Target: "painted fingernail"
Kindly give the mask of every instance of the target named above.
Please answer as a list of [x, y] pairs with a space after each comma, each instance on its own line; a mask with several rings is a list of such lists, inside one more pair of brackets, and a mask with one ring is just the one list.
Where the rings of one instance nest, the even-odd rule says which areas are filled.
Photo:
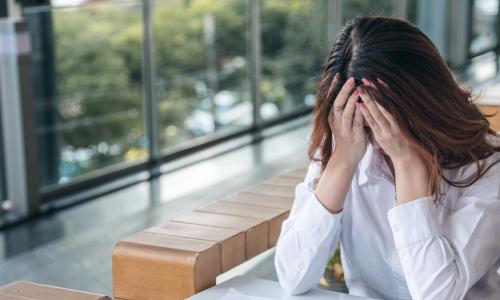
[[348, 85], [351, 86], [354, 84], [354, 78], [352, 77], [350, 77], [347, 82]]
[[367, 85], [371, 83], [370, 82], [368, 79], [364, 78], [362, 78], [362, 82]]
[[357, 90], [360, 95], [365, 95], [365, 90], [363, 88], [359, 87], [358, 86]]

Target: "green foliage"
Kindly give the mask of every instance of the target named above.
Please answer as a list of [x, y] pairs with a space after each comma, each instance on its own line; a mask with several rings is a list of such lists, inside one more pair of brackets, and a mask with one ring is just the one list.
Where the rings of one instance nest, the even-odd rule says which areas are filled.
[[[73, 10], [54, 10], [53, 15], [56, 61], [58, 125], [61, 146], [65, 149], [92, 149], [89, 161], [79, 165], [76, 171], [62, 175], [70, 177], [124, 160], [143, 157], [147, 152], [137, 150], [146, 148], [143, 110], [144, 98], [143, 33], [142, 9], [141, 2], [93, 4]], [[155, 95], [159, 103], [158, 108], [160, 128], [159, 137], [162, 146], [169, 147], [206, 133], [195, 132], [186, 125], [186, 121], [194, 111], [203, 111], [210, 115], [219, 116], [219, 108], [214, 105], [214, 96], [221, 91], [230, 91], [237, 96], [234, 106], [249, 100], [249, 26], [247, 0], [160, 0], [154, 2], [152, 9], [154, 68], [156, 76]], [[264, 101], [272, 103], [282, 112], [304, 104], [305, 97], [314, 93], [317, 77], [320, 73], [331, 38], [327, 36], [328, 1], [278, 0], [262, 0], [261, 5], [262, 68], [261, 89]], [[213, 42], [207, 42], [204, 23], [208, 17], [213, 18], [215, 31]], [[354, 8], [364, 11], [381, 1], [353, 1]], [[114, 152], [94, 150], [104, 143], [115, 148]], [[214, 121], [215, 130], [234, 126], [230, 124], [219, 124], [216, 117]]]

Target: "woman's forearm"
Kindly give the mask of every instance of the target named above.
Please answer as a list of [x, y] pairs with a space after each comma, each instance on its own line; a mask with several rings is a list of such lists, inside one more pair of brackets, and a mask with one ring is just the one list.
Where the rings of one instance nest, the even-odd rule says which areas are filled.
[[428, 190], [429, 176], [425, 166], [419, 158], [400, 160], [393, 161], [395, 173], [396, 194], [398, 203], [401, 204], [426, 196], [430, 196], [430, 191]]
[[338, 213], [343, 209], [343, 205], [354, 174], [357, 166], [352, 164], [349, 164], [334, 160], [332, 156], [321, 176], [315, 191], [315, 194], [319, 201], [332, 213]]

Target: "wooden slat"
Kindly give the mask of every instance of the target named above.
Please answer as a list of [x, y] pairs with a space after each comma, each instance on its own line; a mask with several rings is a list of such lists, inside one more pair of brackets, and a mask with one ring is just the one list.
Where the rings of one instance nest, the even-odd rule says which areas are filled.
[[184, 299], [215, 284], [215, 278], [222, 272], [220, 244], [215, 242], [191, 239], [147, 232], [140, 232], [118, 243], [113, 251], [113, 283], [114, 297], [122, 299], [142, 299], [146, 300], [159, 299]]
[[23, 281], [15, 281], [0, 288], [0, 299], [2, 300], [6, 299], [17, 300], [87, 300], [108, 300], [112, 299], [104, 295], [80, 291], [47, 285]]
[[268, 184], [263, 183], [254, 186], [244, 191], [244, 192], [249, 193], [253, 193], [257, 194], [274, 196], [292, 198], [294, 197], [295, 189], [294, 187], [287, 187]]
[[306, 174], [306, 170], [302, 169], [296, 169], [292, 171], [281, 174], [283, 176], [291, 177], [300, 179], [304, 179]]
[[489, 117], [488, 119], [490, 123], [490, 127], [497, 132], [500, 132], [500, 105], [479, 105], [480, 110], [484, 113], [487, 114], [492, 114], [496, 112], [497, 112], [495, 116]]
[[265, 219], [253, 218], [237, 216], [225, 215], [204, 212], [194, 211], [174, 218], [170, 221], [210, 226], [235, 229], [245, 232], [246, 246], [246, 259], [256, 256], [269, 248], [269, 243], [268, 239], [269, 235], [269, 226]]
[[242, 193], [233, 194], [221, 200], [223, 201], [239, 203], [269, 207], [280, 208], [289, 210], [292, 206], [294, 198], [288, 197], [281, 197], [265, 195], [261, 194], [249, 193], [242, 192]]
[[245, 247], [246, 247], [245, 234], [239, 230], [233, 229], [216, 227], [185, 223], [177, 222], [166, 222], [166, 223], [146, 229], [145, 232], [155, 233], [209, 241], [220, 243], [222, 270], [223, 273], [234, 267], [242, 263], [246, 260]]
[[269, 224], [269, 246], [271, 247], [275, 246], [278, 238], [281, 227], [281, 224], [288, 214], [288, 209], [273, 208], [240, 203], [217, 201], [195, 209], [198, 211], [236, 216], [257, 218], [266, 220]]

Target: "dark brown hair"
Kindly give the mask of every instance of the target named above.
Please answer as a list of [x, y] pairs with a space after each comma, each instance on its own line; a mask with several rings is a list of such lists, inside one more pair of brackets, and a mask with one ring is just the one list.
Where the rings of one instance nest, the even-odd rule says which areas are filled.
[[[400, 128], [404, 139], [411, 143], [423, 158], [430, 175], [429, 189], [438, 198], [441, 178], [453, 186], [462, 187], [470, 186], [486, 173], [498, 160], [486, 167], [482, 160], [499, 151], [500, 146], [489, 142], [487, 135], [491, 134], [494, 138], [498, 138], [497, 133], [492, 129], [486, 117], [473, 102], [470, 89], [461, 88], [454, 79], [449, 69], [432, 42], [422, 31], [407, 21], [384, 17], [363, 17], [350, 20], [344, 25], [328, 55], [317, 91], [314, 111], [313, 130], [309, 147], [309, 158], [321, 162], [321, 171], [326, 167], [332, 153], [332, 137], [328, 123], [328, 115], [335, 99], [345, 81], [351, 76], [355, 78], [357, 86], [361, 86], [382, 106], [393, 115]], [[468, 178], [453, 182], [443, 176], [443, 168], [458, 168], [474, 161], [477, 166], [477, 172]], [[373, 82], [376, 88], [361, 84], [361, 78], [366, 78]], [[338, 72], [340, 76], [338, 82], [333, 84], [333, 77]], [[315, 157], [317, 149], [321, 154], [320, 158]], [[387, 86], [378, 82], [377, 78], [382, 80]]]

